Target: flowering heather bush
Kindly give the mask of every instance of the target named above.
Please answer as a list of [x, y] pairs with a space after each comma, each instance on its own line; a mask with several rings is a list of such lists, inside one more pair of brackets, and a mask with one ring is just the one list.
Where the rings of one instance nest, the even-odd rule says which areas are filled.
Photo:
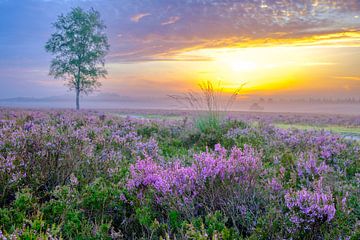
[[268, 181], [268, 185], [271, 190], [275, 192], [278, 192], [283, 189], [283, 187], [281, 183], [276, 178], [272, 178], [272, 179]]
[[318, 161], [312, 153], [309, 153], [306, 157], [303, 153], [298, 159], [297, 164], [297, 172], [299, 177], [304, 178], [309, 178], [314, 179], [321, 176], [326, 173], [330, 171], [330, 167], [323, 161], [322, 160], [319, 164]]
[[[150, 157], [144, 160], [140, 160], [130, 167], [130, 178], [127, 185], [130, 190], [140, 191], [139, 198], [144, 197], [143, 191], [150, 190], [155, 190], [156, 200], [161, 204], [171, 205], [169, 207], [179, 211], [186, 215], [193, 212], [224, 210], [226, 214], [233, 215], [233, 225], [242, 227], [244, 231], [248, 231], [253, 227], [253, 223], [249, 223], [246, 218], [247, 214], [255, 215], [260, 214], [261, 197], [265, 197], [257, 190], [260, 190], [261, 179], [258, 178], [263, 172], [260, 155], [252, 148], [245, 145], [243, 150], [236, 147], [232, 148], [229, 152], [218, 143], [213, 152], [203, 152], [194, 156], [194, 162], [189, 166], [183, 166], [178, 162], [164, 166], [155, 162]], [[227, 201], [224, 200], [224, 196], [227, 196]]]
[[259, 155], [251, 148], [245, 145], [244, 150], [235, 147], [231, 150], [229, 158], [227, 155], [227, 150], [218, 144], [215, 147], [215, 152], [205, 152], [194, 156], [194, 162], [190, 167], [182, 166], [178, 161], [167, 166], [163, 166], [157, 163], [148, 157], [144, 160], [140, 160], [130, 167], [130, 178], [128, 184], [129, 189], [144, 188], [150, 187], [155, 189], [163, 195], [167, 194], [181, 196], [186, 193], [190, 193], [195, 197], [204, 188], [206, 184], [219, 180], [221, 181], [232, 180], [237, 184], [250, 185], [254, 182], [256, 177], [261, 174], [262, 168]]
[[319, 231], [319, 228], [324, 224], [329, 223], [333, 220], [336, 211], [334, 203], [332, 194], [324, 193], [320, 191], [310, 191], [305, 189], [298, 191], [294, 192], [290, 192], [285, 195], [285, 202], [286, 206], [289, 210], [289, 214], [290, 220], [295, 226], [295, 231], [298, 230], [313, 232]]
[[0, 197], [5, 202], [7, 197], [7, 192], [14, 188], [30, 184], [33, 189], [48, 191], [68, 180], [72, 172], [82, 174], [81, 179], [88, 180], [104, 174], [111, 175], [118, 171], [122, 161], [132, 161], [138, 156], [148, 155], [159, 159], [157, 142], [153, 139], [145, 140], [137, 134], [135, 128], [136, 122], [110, 117], [105, 121], [101, 116], [84, 113], [76, 114], [67, 111], [62, 114], [55, 112], [44, 116], [36, 112], [30, 112], [21, 118], [10, 118], [2, 123], [0, 130], [0, 190], [5, 193]]
[[336, 161], [337, 158], [349, 150], [348, 147], [348, 142], [341, 138], [341, 136], [324, 131], [311, 131], [295, 129], [285, 129], [277, 128], [266, 124], [259, 127], [254, 127], [248, 126], [247, 128], [239, 129], [230, 129], [226, 135], [228, 139], [239, 139], [243, 141], [249, 141], [252, 143], [260, 144], [263, 149], [265, 144], [265, 150], [267, 149], [284, 151], [285, 150], [289, 150], [297, 154], [301, 154], [305, 151], [312, 152], [318, 157], [329, 162]]
[[294, 129], [285, 129], [273, 128], [269, 127], [269, 129], [265, 129], [265, 133], [269, 131], [267, 135], [268, 140], [272, 140], [271, 144], [274, 147], [279, 144], [298, 151], [302, 151], [308, 149], [318, 154], [319, 157], [325, 160], [331, 160], [342, 152], [346, 149], [346, 145], [341, 139], [341, 137], [324, 131], [310, 131]]
[[[250, 122], [251, 116], [245, 121], [227, 119], [215, 128], [200, 132], [190, 119], [172, 120], [124, 118], [114, 113], [101, 113], [93, 111], [40, 111], [0, 109], [0, 239], [223, 239], [351, 239], [358, 239], [360, 228], [359, 180], [360, 172], [360, 144], [329, 132], [291, 129], [280, 129], [263, 122], [264, 118], [256, 118], [256, 123]], [[297, 119], [285, 116], [291, 123]], [[343, 121], [357, 124], [349, 118]], [[328, 121], [342, 121], [337, 118]], [[275, 121], [272, 117], [266, 120]]]

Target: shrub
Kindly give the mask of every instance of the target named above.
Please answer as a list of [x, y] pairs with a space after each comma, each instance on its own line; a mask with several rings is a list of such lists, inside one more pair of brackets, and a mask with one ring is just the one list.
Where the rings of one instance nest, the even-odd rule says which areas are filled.
[[298, 191], [294, 192], [290, 192], [285, 195], [285, 201], [286, 205], [289, 210], [289, 217], [290, 221], [293, 225], [292, 232], [300, 232], [300, 235], [307, 236], [321, 236], [321, 230], [334, 219], [336, 210], [332, 194], [323, 192], [319, 190], [315, 191], [310, 191], [305, 189]]
[[[258, 179], [262, 172], [262, 168], [260, 157], [252, 148], [245, 146], [244, 151], [235, 147], [231, 151], [229, 157], [227, 157], [227, 151], [219, 145], [215, 145], [215, 152], [205, 152], [194, 156], [194, 163], [190, 166], [182, 166], [178, 161], [166, 167], [154, 162], [150, 157], [144, 160], [140, 160], [130, 167], [130, 178], [128, 182], [128, 187], [130, 190], [137, 191], [139, 198], [143, 198], [148, 193], [154, 193], [156, 202], [161, 205], [167, 206], [180, 212], [185, 216], [189, 217], [197, 213], [221, 210], [232, 220], [232, 224], [240, 231], [246, 233], [253, 228], [257, 218], [261, 212], [264, 197], [261, 191], [261, 183]], [[223, 195], [227, 195], [227, 201], [223, 201]]]

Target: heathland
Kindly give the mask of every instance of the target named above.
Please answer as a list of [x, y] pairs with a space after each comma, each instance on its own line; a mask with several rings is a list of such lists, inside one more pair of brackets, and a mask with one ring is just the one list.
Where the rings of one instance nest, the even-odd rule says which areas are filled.
[[239, 113], [231, 115], [202, 113], [193, 114], [174, 112], [114, 112], [55, 110], [27, 110], [2, 108], [0, 115], [0, 239], [359, 239], [360, 144], [358, 140], [360, 122], [357, 116]]

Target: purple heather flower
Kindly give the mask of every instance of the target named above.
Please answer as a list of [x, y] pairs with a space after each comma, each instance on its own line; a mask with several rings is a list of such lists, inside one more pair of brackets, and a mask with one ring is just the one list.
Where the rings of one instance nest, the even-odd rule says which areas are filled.
[[77, 186], [79, 182], [78, 181], [77, 177], [73, 174], [71, 174], [70, 177], [70, 184], [73, 186]]
[[281, 191], [283, 187], [282, 186], [276, 178], [272, 178], [272, 180], [268, 182], [268, 184], [271, 189], [272, 190], [276, 192], [280, 191], [280, 189]]
[[313, 224], [322, 224], [326, 222], [330, 222], [334, 217], [336, 211], [332, 196], [332, 194], [322, 192], [317, 190], [315, 192], [304, 189], [299, 191], [293, 192], [288, 192], [285, 196], [285, 203], [290, 212], [290, 221], [300, 228], [300, 225], [304, 227], [308, 227]]
[[139, 160], [130, 167], [130, 178], [127, 185], [130, 190], [137, 189], [145, 189], [149, 187], [155, 189], [162, 197], [171, 196], [179, 196], [184, 201], [189, 202], [192, 197], [196, 196], [197, 192], [206, 189], [206, 185], [218, 180], [222, 181], [231, 180], [234, 184], [251, 185], [255, 180], [255, 176], [261, 174], [262, 168], [260, 157], [251, 147], [245, 145], [244, 150], [234, 147], [230, 152], [230, 156], [227, 157], [228, 150], [219, 145], [215, 145], [215, 151], [211, 152], [207, 151], [194, 156], [194, 163], [189, 166], [183, 166], [179, 161], [169, 165], [161, 165], [154, 162], [151, 157], [147, 156], [145, 160]]
[[298, 176], [301, 177], [311, 177], [320, 176], [324, 173], [329, 172], [330, 168], [324, 161], [320, 161], [320, 163], [318, 163], [318, 161], [315, 157], [313, 153], [310, 153], [305, 156], [304, 153], [303, 155], [302, 153], [297, 162], [297, 168]]

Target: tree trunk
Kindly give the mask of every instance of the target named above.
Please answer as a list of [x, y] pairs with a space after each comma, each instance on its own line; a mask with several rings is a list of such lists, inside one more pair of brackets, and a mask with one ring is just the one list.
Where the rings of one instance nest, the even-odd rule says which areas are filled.
[[79, 89], [76, 89], [76, 110], [80, 110], [80, 106], [79, 99], [80, 93]]

